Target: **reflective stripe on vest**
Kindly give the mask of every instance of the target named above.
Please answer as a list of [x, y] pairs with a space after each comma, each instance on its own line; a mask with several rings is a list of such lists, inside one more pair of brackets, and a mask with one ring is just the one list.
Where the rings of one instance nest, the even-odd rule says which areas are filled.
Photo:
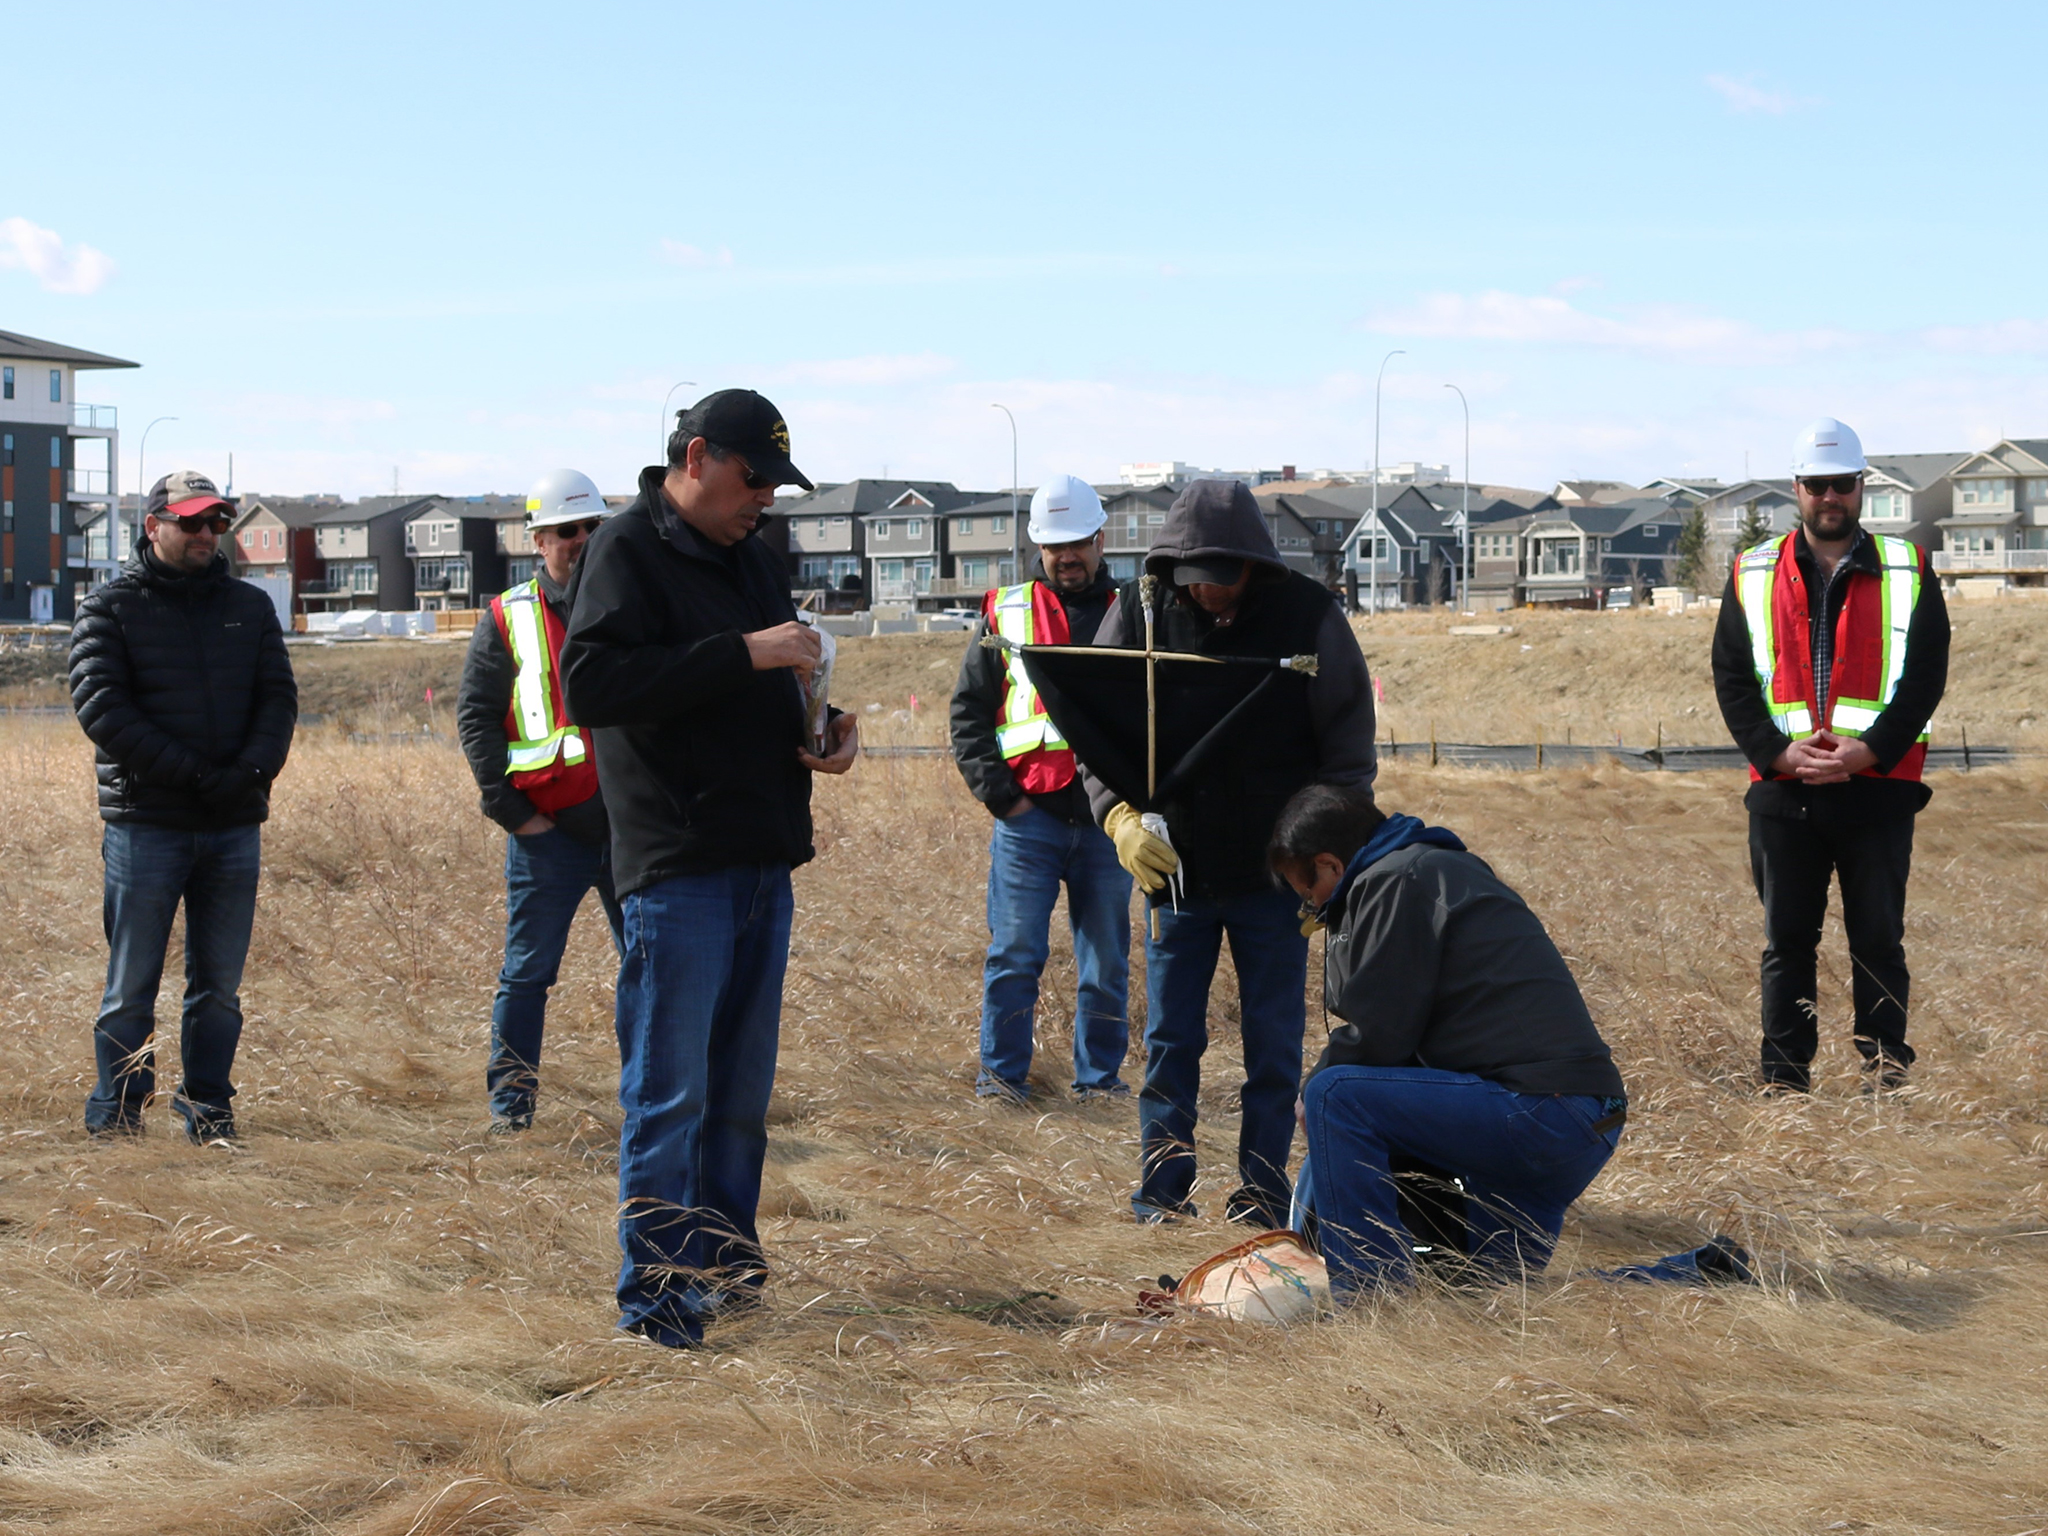
[[[1879, 559], [1880, 639], [1881, 669], [1878, 699], [1831, 696], [1828, 728], [1841, 736], [1856, 737], [1866, 733], [1893, 699], [1904, 669], [1910, 620], [1920, 594], [1919, 548], [1907, 539], [1880, 535], [1874, 537]], [[1789, 533], [1744, 552], [1737, 559], [1735, 588], [1750, 636], [1753, 665], [1768, 709], [1780, 730], [1794, 741], [1814, 735], [1816, 730], [1809, 701], [1782, 701], [1776, 698], [1774, 686], [1782, 656], [1781, 637], [1776, 634], [1774, 592], [1780, 566], [1794, 535]]]
[[[1830, 708], [1831, 728], [1844, 736], [1859, 736], [1871, 727], [1894, 696], [1903, 671], [1907, 648], [1907, 632], [1920, 590], [1919, 549], [1907, 539], [1875, 535], [1880, 560], [1882, 664], [1880, 697], [1872, 700], [1837, 697]], [[1918, 739], [1928, 739], [1924, 732]]]
[[537, 578], [506, 591], [496, 601], [502, 628], [516, 667], [511, 712], [520, 733], [509, 741], [507, 774], [545, 769], [558, 759], [571, 766], [582, 762], [588, 753], [584, 739], [559, 706], [554, 660], [547, 639], [542, 597]]
[[[1013, 763], [1033, 751], [1069, 751], [1068, 744], [1054, 726], [1026, 672], [1020, 652], [1006, 652], [1008, 679], [1002, 709], [997, 726], [997, 744], [1006, 762]], [[1033, 594], [1034, 581], [999, 589], [992, 604], [995, 631], [1007, 640], [1026, 645], [1040, 643]]]

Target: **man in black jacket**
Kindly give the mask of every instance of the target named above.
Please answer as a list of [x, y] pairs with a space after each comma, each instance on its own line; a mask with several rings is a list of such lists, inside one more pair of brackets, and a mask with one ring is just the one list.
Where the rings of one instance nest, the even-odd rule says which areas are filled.
[[853, 717], [834, 713], [824, 757], [809, 751], [803, 688], [822, 651], [816, 632], [796, 620], [782, 561], [752, 534], [779, 483], [811, 484], [790, 464], [788, 430], [772, 404], [749, 390], [720, 390], [679, 415], [665, 466], [642, 471], [639, 499], [596, 531], [571, 581], [571, 617], [562, 659], [570, 716], [593, 732], [612, 834], [614, 877], [624, 916], [625, 951], [615, 1003], [622, 1056], [620, 1327], [671, 1347], [694, 1347], [711, 1317], [756, 1302], [765, 1276], [755, 1223], [793, 903], [789, 871], [812, 858], [811, 774], [846, 772], [858, 747]]
[[951, 705], [951, 746], [970, 789], [992, 814], [987, 911], [990, 940], [984, 970], [978, 1094], [1026, 1102], [1039, 979], [1048, 955], [1052, 911], [1064, 883], [1077, 973], [1073, 1035], [1074, 1093], [1129, 1096], [1119, 1074], [1128, 1050], [1129, 905], [1132, 882], [1090, 812], [1071, 749], [1053, 725], [1017, 654], [981, 644], [993, 632], [1020, 644], [1091, 644], [1115, 592], [1102, 560], [1103, 508], [1093, 486], [1071, 475], [1056, 475], [1034, 491], [1028, 532], [1042, 554], [1031, 579], [986, 594], [982, 620], [964, 655]]
[[[1158, 649], [1267, 659], [1314, 654], [1317, 674], [1275, 671], [1236, 715], [1229, 737], [1161, 807], [1171, 846], [1142, 827], [1139, 812], [1082, 765], [1094, 812], [1116, 843], [1119, 859], [1155, 900], [1147, 938], [1147, 1063], [1139, 1104], [1142, 1146], [1141, 1183], [1131, 1202], [1140, 1221], [1162, 1220], [1193, 1212], [1194, 1138], [1211, 980], [1227, 936], [1238, 978], [1244, 1060], [1237, 1187], [1224, 1204], [1230, 1218], [1269, 1227], [1282, 1224], [1288, 1204], [1287, 1174], [1304, 1033], [1307, 948], [1293, 897], [1275, 887], [1266, 862], [1266, 841], [1288, 796], [1311, 782], [1369, 789], [1376, 772], [1372, 691], [1361, 648], [1329, 591], [1281, 561], [1255, 498], [1241, 481], [1199, 480], [1178, 496], [1145, 563], [1160, 584], [1154, 632]], [[1100, 646], [1142, 646], [1145, 633], [1140, 583], [1127, 583], [1096, 637]], [[1163, 903], [1164, 873], [1178, 869], [1183, 882], [1176, 900]], [[1161, 691], [1161, 713], [1178, 706], [1170, 691]], [[1161, 690], [1184, 686], [1167, 670]]]
[[1916, 1054], [1905, 1039], [1910, 980], [1902, 943], [1915, 818], [1931, 794], [1921, 781], [1927, 725], [1945, 690], [1951, 632], [1939, 581], [1922, 549], [1900, 537], [1871, 535], [1860, 523], [1865, 460], [1855, 432], [1830, 417], [1810, 425], [1794, 445], [1799, 527], [1740, 553], [1723, 597], [1711, 652], [1716, 691], [1726, 725], [1752, 766], [1747, 803], [1753, 879], [1765, 911], [1766, 946], [1761, 963], [1761, 1081], [1766, 1092], [1808, 1092], [1817, 1043], [1817, 954], [1832, 875], [1839, 878], [1852, 970], [1855, 1044], [1864, 1061], [1867, 1089], [1901, 1087]]
[[1273, 829], [1269, 862], [1327, 925], [1325, 997], [1340, 1019], [1303, 1092], [1309, 1194], [1334, 1290], [1345, 1293], [1409, 1280], [1416, 1232], [1405, 1229], [1396, 1173], [1422, 1164], [1460, 1182], [1457, 1220], [1422, 1207], [1450, 1232], [1427, 1233], [1455, 1249], [1483, 1279], [1510, 1280], [1546, 1267], [1568, 1207], [1609, 1160], [1626, 1117], [1625, 1087], [1564, 959], [1529, 907], [1450, 831], [1381, 812], [1363, 790], [1315, 785], [1294, 796]]
[[154, 1086], [154, 1006], [174, 917], [182, 899], [186, 914], [186, 977], [181, 1036], [182, 1081], [172, 1101], [192, 1139], [201, 1144], [235, 1137], [230, 1076], [242, 1024], [238, 990], [252, 930], [260, 861], [260, 824], [268, 818], [269, 786], [286, 762], [297, 713], [296, 687], [274, 608], [259, 589], [231, 577], [220, 543], [232, 510], [207, 477], [185, 469], [159, 479], [148, 494], [143, 535], [121, 574], [80, 603], [70, 650], [70, 685], [76, 716], [94, 744], [105, 870], [104, 919], [111, 957], [94, 1036], [98, 1080], [85, 1108], [86, 1126], [96, 1135], [140, 1132]]
[[517, 1133], [532, 1125], [549, 989], [554, 985], [575, 915], [585, 895], [595, 889], [617, 947], [622, 947], [621, 917], [611, 883], [608, 825], [593, 753], [563, 705], [559, 655], [569, 616], [566, 584], [607, 507], [595, 484], [576, 470], [555, 470], [542, 477], [527, 497], [526, 526], [541, 558], [535, 576], [492, 599], [472, 634], [456, 710], [459, 739], [480, 788], [483, 812], [506, 830], [507, 927], [505, 953], [493, 1006], [486, 1083], [494, 1134]]

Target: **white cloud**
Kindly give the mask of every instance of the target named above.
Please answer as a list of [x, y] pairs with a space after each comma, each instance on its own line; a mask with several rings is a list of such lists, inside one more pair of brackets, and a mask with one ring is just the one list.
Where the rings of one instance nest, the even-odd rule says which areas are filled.
[[1476, 294], [1437, 293], [1424, 296], [1414, 304], [1373, 314], [1367, 322], [1369, 329], [1391, 335], [1615, 348], [1707, 361], [1751, 363], [1843, 349], [1860, 341], [1855, 333], [1820, 328], [1797, 331], [1768, 331], [1744, 321], [1710, 315], [1673, 305], [1645, 306], [1620, 317], [1596, 314], [1555, 295], [1525, 295], [1490, 289]]
[[1705, 76], [1705, 83], [1721, 97], [1729, 112], [1745, 115], [1767, 115], [1780, 116], [1816, 103], [1809, 99], [1798, 98], [1787, 92], [1770, 90], [1756, 84], [1754, 76], [1736, 78], [1719, 74]]
[[103, 252], [84, 244], [67, 245], [57, 233], [19, 216], [0, 220], [0, 268], [24, 269], [33, 275], [47, 292], [86, 296], [99, 290], [115, 270], [115, 262]]
[[827, 385], [892, 385], [936, 379], [954, 371], [954, 360], [934, 352], [911, 354], [877, 354], [850, 358], [792, 362], [766, 371], [766, 381]]
[[660, 259], [668, 264], [694, 269], [729, 268], [734, 265], [733, 255], [729, 247], [721, 246], [714, 251], [664, 237], [658, 243]]
[[2034, 354], [2048, 352], [2048, 320], [2009, 319], [1973, 326], [1937, 326], [1922, 330], [1920, 338], [1936, 351], [1986, 355]]

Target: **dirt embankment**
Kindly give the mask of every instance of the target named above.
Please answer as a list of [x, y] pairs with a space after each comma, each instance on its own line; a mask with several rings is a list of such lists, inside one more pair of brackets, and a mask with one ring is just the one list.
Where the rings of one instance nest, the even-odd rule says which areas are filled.
[[[1508, 625], [1507, 635], [1458, 636], [1443, 612], [1397, 614], [1353, 621], [1379, 688], [1381, 729], [1401, 739], [1508, 743], [1623, 740], [1627, 743], [1713, 744], [1726, 740], [1712, 688], [1708, 658], [1714, 617], [1710, 614], [1544, 612], [1523, 610], [1472, 621]], [[2048, 602], [1952, 604], [1953, 644], [1948, 695], [1933, 724], [1937, 740], [2048, 747]], [[450, 729], [466, 639], [390, 640], [293, 645], [291, 652], [305, 716], [360, 730]], [[939, 740], [967, 636], [949, 633], [841, 639], [833, 700], [870, 720], [869, 740]], [[0, 707], [66, 705], [62, 649], [0, 650]]]

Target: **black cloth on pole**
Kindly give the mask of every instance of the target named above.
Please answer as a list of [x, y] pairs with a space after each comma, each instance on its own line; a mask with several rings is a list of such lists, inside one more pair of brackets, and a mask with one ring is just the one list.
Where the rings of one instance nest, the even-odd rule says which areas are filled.
[[1228, 743], [1241, 719], [1290, 674], [1276, 665], [1216, 664], [1156, 654], [1157, 788], [1147, 796], [1147, 706], [1145, 653], [1088, 654], [1057, 647], [1028, 647], [1024, 664], [1053, 722], [1089, 769], [1134, 807], [1148, 811], [1173, 800], [1177, 791]]

